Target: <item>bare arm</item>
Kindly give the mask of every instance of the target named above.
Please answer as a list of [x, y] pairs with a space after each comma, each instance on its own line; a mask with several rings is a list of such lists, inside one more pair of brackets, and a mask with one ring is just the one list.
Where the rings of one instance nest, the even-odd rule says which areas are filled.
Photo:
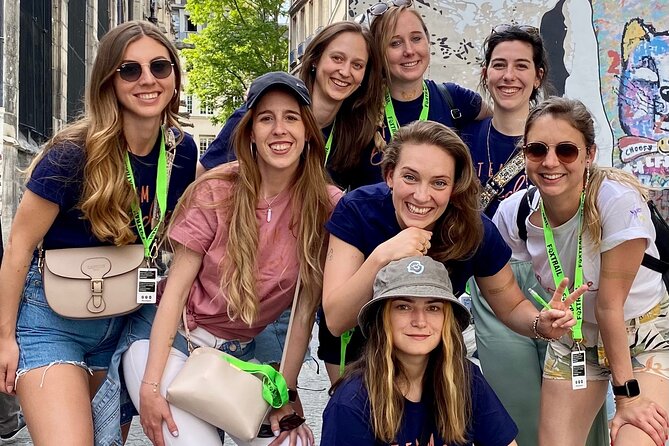
[[12, 394], [18, 359], [18, 349], [15, 338], [15, 334], [18, 308], [24, 283], [32, 260], [34, 250], [37, 246], [53, 223], [59, 211], [58, 205], [35, 194], [31, 190], [26, 190], [17, 211], [14, 219], [0, 270], [0, 325], [0, 391]]
[[364, 304], [370, 300], [373, 294], [373, 283], [378, 271], [390, 262], [404, 257], [422, 255], [423, 246], [429, 247], [431, 232], [416, 228], [406, 228], [394, 237], [381, 244], [365, 259], [363, 253], [355, 247], [331, 234], [324, 272], [323, 305], [329, 329], [336, 336], [357, 325], [357, 315]]
[[568, 278], [564, 279], [558, 287], [549, 303], [552, 309], [539, 312], [524, 296], [519, 288], [509, 263], [495, 275], [487, 277], [477, 277], [476, 280], [484, 296], [497, 317], [507, 326], [523, 336], [534, 337], [532, 326], [535, 318], [539, 313], [539, 320], [538, 331], [544, 336], [551, 338], [558, 338], [565, 334], [569, 328], [574, 325], [575, 321], [569, 307], [573, 302], [588, 289], [585, 285], [574, 291], [562, 302], [563, 293], [568, 283]]
[[[610, 367], [613, 385], [621, 385], [634, 377], [623, 308], [641, 263], [648, 242], [644, 239], [631, 239], [602, 254], [599, 287], [595, 307], [595, 314]], [[666, 431], [669, 424], [666, 409], [661, 406], [661, 401], [656, 402], [651, 388], [642, 388], [642, 393], [637, 397], [616, 397], [616, 414], [611, 423], [611, 440], [615, 441], [618, 431], [624, 424], [630, 424], [640, 429], [653, 439], [656, 445], [663, 445], [666, 438]]]

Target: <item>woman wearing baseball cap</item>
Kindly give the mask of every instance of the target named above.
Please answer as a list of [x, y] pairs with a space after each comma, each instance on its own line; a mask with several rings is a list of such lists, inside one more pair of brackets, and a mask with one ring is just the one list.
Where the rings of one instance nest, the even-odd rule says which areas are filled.
[[[327, 183], [324, 165], [323, 139], [311, 110], [308, 90], [302, 81], [284, 72], [272, 72], [259, 77], [250, 86], [246, 104], [248, 109], [235, 132], [234, 145], [238, 161], [215, 168], [198, 178], [186, 192], [175, 212], [168, 233], [175, 254], [167, 284], [160, 298], [157, 313], [146, 314], [146, 321], [134, 321], [132, 334], [144, 332], [125, 354], [123, 361], [125, 380], [131, 397], [140, 413], [142, 428], [155, 445], [222, 445], [217, 428], [191, 414], [171, 406], [165, 399], [166, 389], [184, 365], [189, 354], [183, 328], [178, 327], [184, 307], [191, 340], [198, 345], [215, 347], [244, 361], [255, 359], [255, 336], [291, 306], [299, 271], [301, 279], [301, 290], [283, 372], [289, 389], [295, 388], [321, 294], [322, 272], [321, 262], [324, 239], [323, 225], [342, 193], [336, 187]], [[313, 445], [313, 435], [306, 425], [280, 423], [284, 417], [294, 417], [295, 410], [290, 402], [270, 412], [271, 430], [288, 444]], [[269, 444], [273, 438], [254, 440], [253, 445]], [[248, 443], [232, 438], [240, 446]]]
[[410, 445], [449, 444], [488, 446], [515, 445], [516, 426], [476, 366], [465, 359], [466, 350], [461, 332], [469, 325], [470, 314], [454, 295], [448, 272], [442, 263], [425, 256], [419, 256], [393, 261], [379, 271], [375, 279], [372, 299], [362, 307], [358, 316], [359, 327], [368, 340], [361, 358], [349, 367], [345, 375], [333, 386], [332, 395], [323, 415], [322, 446]]

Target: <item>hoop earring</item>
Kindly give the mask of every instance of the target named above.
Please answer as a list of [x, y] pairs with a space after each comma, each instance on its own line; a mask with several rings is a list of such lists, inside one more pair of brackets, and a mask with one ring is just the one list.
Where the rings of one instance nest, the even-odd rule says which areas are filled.
[[257, 150], [255, 147], [254, 143], [251, 140], [250, 145], [250, 150], [252, 157], [254, 160], [257, 159]]
[[176, 88], [174, 89], [173, 98], [175, 98], [178, 94], [178, 92]]
[[314, 73], [316, 72], [316, 65], [312, 65], [311, 68], [311, 72]]
[[533, 206], [531, 200], [529, 192], [530, 188], [530, 186], [526, 169], [524, 169], [524, 183], [526, 191], [525, 196], [526, 199], [531, 213], [535, 212], [539, 209], [541, 201], [541, 196], [539, 192], [539, 199], [536, 206]]

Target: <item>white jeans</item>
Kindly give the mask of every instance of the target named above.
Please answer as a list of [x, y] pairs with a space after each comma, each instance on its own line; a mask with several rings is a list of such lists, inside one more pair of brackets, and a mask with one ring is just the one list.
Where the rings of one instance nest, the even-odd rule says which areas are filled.
[[[205, 445], [209, 446], [222, 445], [217, 428], [193, 415], [170, 404], [171, 412], [179, 431], [179, 437], [173, 437], [167, 428], [167, 424], [163, 423], [163, 436], [166, 446], [178, 446]], [[123, 356], [122, 366], [126, 385], [130, 396], [135, 406], [139, 409], [139, 392], [147, 361], [149, 350], [149, 340], [141, 340], [133, 343]], [[167, 388], [186, 362], [188, 356], [172, 347], [162, 377], [160, 388], [161, 394], [165, 397]], [[240, 446], [265, 446], [272, 442], [274, 438], [257, 438], [249, 442], [230, 436], [235, 443]], [[296, 446], [302, 446], [301, 442], [298, 437]], [[288, 439], [282, 444], [288, 446]]]

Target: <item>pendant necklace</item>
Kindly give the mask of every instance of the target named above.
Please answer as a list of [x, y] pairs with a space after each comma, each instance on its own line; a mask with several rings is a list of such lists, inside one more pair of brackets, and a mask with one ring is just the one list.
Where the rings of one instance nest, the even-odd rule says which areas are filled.
[[492, 125], [492, 117], [491, 119], [487, 130], [486, 145], [487, 149], [488, 167], [488, 178], [490, 179], [493, 175], [493, 170], [491, 157], [490, 144], [490, 136]]
[[274, 202], [281, 194], [280, 192], [279, 194], [275, 195], [269, 202], [264, 196], [262, 197], [265, 202], [267, 206], [267, 209], [266, 222], [270, 223], [272, 216], [272, 209], [271, 207]]

